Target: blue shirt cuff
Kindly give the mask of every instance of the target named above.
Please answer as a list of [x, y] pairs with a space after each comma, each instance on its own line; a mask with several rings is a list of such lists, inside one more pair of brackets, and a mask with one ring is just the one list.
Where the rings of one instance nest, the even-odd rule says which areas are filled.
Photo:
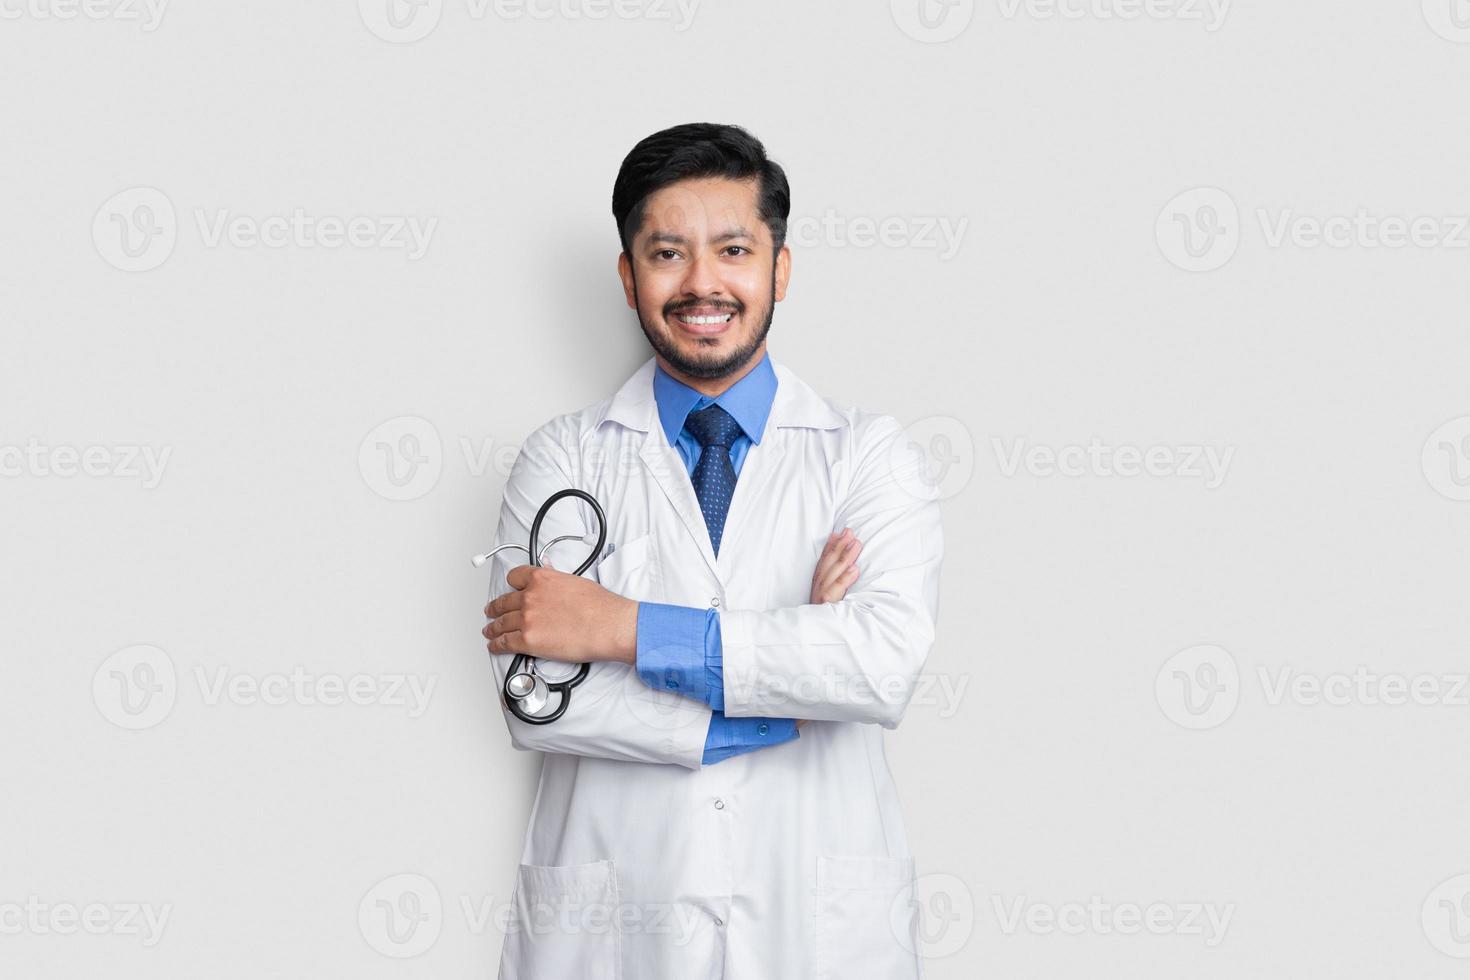
[[704, 663], [706, 688], [708, 692], [706, 700], [710, 707], [718, 711], [724, 711], [723, 684], [722, 636], [720, 630], [718, 609], [710, 608], [705, 622], [704, 643]]
[[[717, 610], [641, 601], [638, 606], [635, 668], [641, 680], [653, 689], [673, 692], [701, 701], [718, 710], [723, 708], [722, 662]], [[715, 645], [715, 670], [709, 668], [711, 636]]]
[[754, 717], [729, 718], [717, 710], [711, 717], [701, 764], [710, 765], [743, 753], [786, 742], [799, 737], [795, 720]]

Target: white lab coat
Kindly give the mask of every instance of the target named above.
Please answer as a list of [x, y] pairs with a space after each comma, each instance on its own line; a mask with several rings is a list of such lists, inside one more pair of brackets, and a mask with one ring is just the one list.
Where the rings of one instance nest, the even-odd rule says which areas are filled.
[[[939, 507], [915, 477], [920, 458], [893, 417], [835, 407], [773, 358], [778, 387], [765, 431], [743, 461], [716, 560], [688, 472], [657, 420], [651, 357], [610, 399], [551, 420], [527, 438], [507, 480], [495, 543], [527, 543], [530, 522], [545, 499], [565, 486], [587, 489], [602, 503], [610, 525], [602, 560], [586, 573], [621, 596], [720, 610], [727, 715], [807, 719], [797, 740], [701, 766], [710, 709], [699, 701], [649, 687], [624, 663], [596, 662], [561, 720], [530, 726], [504, 711], [513, 745], [545, 753], [512, 898], [500, 974], [503, 980], [696, 980], [719, 977], [731, 980], [904, 980], [922, 975], [915, 947], [914, 871], [896, 789], [885, 758], [881, 730], [899, 725], [934, 639], [942, 547]], [[840, 603], [809, 604], [812, 574], [828, 534], [849, 525], [861, 541], [860, 576]], [[539, 540], [593, 529], [590, 508], [565, 499], [546, 517]], [[505, 551], [493, 560], [490, 596], [509, 591], [504, 574], [526, 560], [523, 552]], [[551, 563], [569, 571], [587, 552], [571, 541], [553, 546]], [[496, 655], [492, 659], [497, 695], [512, 658]]]

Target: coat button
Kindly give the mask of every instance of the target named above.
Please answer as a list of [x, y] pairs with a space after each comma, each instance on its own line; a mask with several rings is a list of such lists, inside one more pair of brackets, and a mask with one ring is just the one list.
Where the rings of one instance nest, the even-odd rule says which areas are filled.
[[757, 731], [759, 735], [763, 736], [768, 733], [768, 726], [765, 722], [758, 725]]
[[721, 601], [719, 597], [713, 597], [710, 601], [712, 606], [717, 608], [721, 605]]
[[713, 804], [714, 808], [718, 810], [723, 810], [725, 807], [725, 802], [721, 799], [717, 798]]

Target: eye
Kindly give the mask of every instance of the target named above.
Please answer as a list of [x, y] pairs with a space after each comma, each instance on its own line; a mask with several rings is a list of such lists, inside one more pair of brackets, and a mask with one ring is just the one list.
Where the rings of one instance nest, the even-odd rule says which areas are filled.
[[654, 258], [677, 257], [678, 253], [671, 249], [662, 249], [654, 253]]
[[745, 254], [751, 254], [751, 250], [743, 246], [729, 246], [726, 251], [729, 252], [737, 252]]

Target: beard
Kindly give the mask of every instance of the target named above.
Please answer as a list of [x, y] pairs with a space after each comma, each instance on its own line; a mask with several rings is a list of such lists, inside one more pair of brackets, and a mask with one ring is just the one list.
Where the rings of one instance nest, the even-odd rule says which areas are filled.
[[[636, 278], [634, 282], [634, 296], [641, 328], [651, 347], [673, 367], [688, 377], [703, 379], [719, 379], [738, 372], [747, 365], [766, 338], [772, 324], [775, 304], [775, 270], [773, 262], [771, 285], [764, 321], [749, 340], [715, 359], [692, 358], [679, 349], [672, 339], [661, 332], [651, 328], [642, 311], [641, 303], [638, 299]], [[747, 308], [742, 305], [735, 312], [743, 317]], [[664, 323], [670, 323], [670, 329], [678, 329], [671, 324], [667, 311]]]

